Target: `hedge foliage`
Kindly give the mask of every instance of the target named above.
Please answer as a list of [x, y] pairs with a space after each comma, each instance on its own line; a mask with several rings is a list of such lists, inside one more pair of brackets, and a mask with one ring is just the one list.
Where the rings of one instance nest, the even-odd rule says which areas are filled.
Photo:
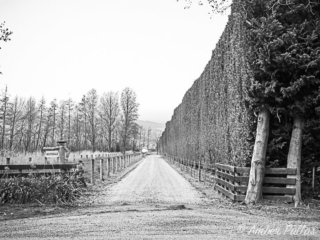
[[252, 123], [252, 114], [247, 109], [248, 96], [247, 89], [252, 78], [246, 58], [246, 47], [244, 33], [244, 24], [239, 10], [241, 6], [234, 6], [226, 27], [212, 54], [211, 58], [200, 77], [195, 81], [193, 85], [186, 93], [181, 103], [175, 110], [171, 120], [166, 123], [166, 128], [160, 140], [160, 148], [163, 153], [174, 155], [184, 158], [197, 159], [201, 158], [207, 161], [214, 162], [222, 162], [234, 165], [244, 165], [246, 160], [250, 154], [252, 149], [252, 143], [248, 140], [252, 139], [252, 134], [250, 130]]
[[301, 115], [305, 118], [303, 141], [302, 164], [313, 163], [320, 155], [319, 151], [320, 143], [320, 49], [320, 0], [311, 1], [295, 0], [286, 1], [276, 0], [239, 0], [234, 1], [228, 23], [216, 47], [213, 52], [212, 57], [200, 77], [186, 93], [181, 104], [175, 110], [171, 120], [167, 122], [165, 130], [160, 140], [160, 152], [184, 158], [197, 159], [203, 157], [206, 161], [215, 162], [221, 162], [238, 166], [249, 165], [254, 142], [256, 123], [256, 115], [262, 106], [267, 107], [271, 113], [270, 131], [267, 155], [267, 166], [286, 166], [286, 162], [292, 129], [293, 116]]

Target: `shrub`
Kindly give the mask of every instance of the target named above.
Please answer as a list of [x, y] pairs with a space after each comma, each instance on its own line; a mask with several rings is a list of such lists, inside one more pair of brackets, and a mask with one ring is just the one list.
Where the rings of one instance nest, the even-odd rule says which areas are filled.
[[11, 203], [16, 203], [20, 204], [29, 203], [72, 203], [81, 196], [84, 190], [82, 183], [78, 181], [75, 177], [67, 174], [55, 174], [50, 176], [42, 175], [31, 175], [26, 178], [22, 177], [18, 177], [7, 179], [2, 179], [0, 182], [0, 204]]

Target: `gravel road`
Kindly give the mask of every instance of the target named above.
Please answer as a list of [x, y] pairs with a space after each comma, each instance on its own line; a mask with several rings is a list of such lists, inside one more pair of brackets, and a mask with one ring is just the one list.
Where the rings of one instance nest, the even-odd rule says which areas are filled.
[[130, 174], [118, 184], [112, 187], [107, 195], [112, 197], [105, 199], [105, 202], [115, 203], [120, 202], [126, 202], [131, 204], [148, 203], [186, 204], [197, 204], [201, 203], [200, 194], [191, 186], [189, 182], [172, 168], [168, 163], [164, 161], [158, 156], [153, 155], [144, 161]]
[[[0, 225], [0, 239], [123, 239], [320, 239], [320, 227], [319, 222], [307, 222], [282, 220], [264, 216], [257, 216], [234, 210], [216, 206], [197, 190], [182, 176], [158, 155], [150, 155], [139, 163], [136, 168], [118, 182], [103, 189], [95, 199], [93, 206], [62, 214], [4, 221]], [[316, 235], [302, 236], [312, 230]], [[300, 226], [301, 232], [296, 231]]]

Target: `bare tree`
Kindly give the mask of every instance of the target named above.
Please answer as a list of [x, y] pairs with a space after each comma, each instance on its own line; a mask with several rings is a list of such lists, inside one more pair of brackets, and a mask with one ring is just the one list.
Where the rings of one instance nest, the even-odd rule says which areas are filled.
[[66, 102], [62, 100], [60, 103], [58, 114], [58, 129], [60, 133], [60, 139], [64, 139], [64, 134], [66, 122]]
[[49, 114], [47, 114], [45, 123], [43, 133], [42, 147], [46, 146], [48, 138], [49, 138], [50, 130], [52, 127], [53, 122], [52, 120], [53, 116]]
[[113, 140], [113, 133], [115, 130], [118, 119], [119, 113], [119, 106], [118, 93], [110, 92], [103, 94], [100, 100], [99, 111], [100, 118], [101, 118], [105, 127], [107, 132], [108, 150], [109, 151], [111, 151]]
[[74, 107], [74, 103], [72, 99], [70, 98], [66, 101], [67, 115], [68, 120], [67, 131], [68, 134], [67, 135], [68, 144], [71, 144], [71, 123], [72, 111]]
[[42, 126], [43, 125], [44, 113], [46, 109], [46, 105], [45, 107], [46, 102], [44, 98], [45, 97], [42, 97], [39, 103], [39, 105], [38, 109], [40, 116], [39, 114], [38, 128], [37, 135], [37, 139], [35, 149], [38, 149], [41, 136]]
[[137, 103], [136, 94], [133, 90], [129, 88], [126, 88], [122, 91], [121, 96], [121, 107], [122, 111], [121, 116], [121, 131], [122, 145], [122, 149], [123, 153], [125, 153], [127, 145], [127, 141], [129, 140], [131, 131], [133, 126], [135, 122], [138, 118], [138, 110], [139, 104]]
[[13, 101], [9, 110], [11, 113], [10, 112], [9, 125], [10, 130], [9, 137], [9, 145], [8, 149], [11, 150], [13, 149], [13, 146], [15, 138], [17, 135], [18, 131], [16, 130], [18, 126], [17, 126], [21, 120], [23, 112], [24, 102], [25, 101], [17, 96], [15, 97], [14, 97]]
[[4, 144], [6, 129], [6, 123], [7, 111], [9, 100], [7, 89], [7, 85], [3, 94], [3, 96], [0, 101], [1, 101], [1, 105], [0, 107], [1, 111], [1, 115], [2, 123], [1, 142], [0, 149], [3, 150], [4, 148]]
[[80, 151], [81, 149], [81, 117], [80, 106], [78, 105], [76, 105], [75, 110], [73, 124], [73, 130], [75, 138], [75, 145], [77, 150]]
[[24, 144], [25, 150], [26, 152], [30, 151], [34, 151], [34, 148], [32, 148], [32, 139], [34, 127], [35, 122], [37, 113], [36, 105], [36, 101], [33, 97], [29, 97], [26, 103], [25, 110], [25, 114], [24, 118], [26, 119], [27, 128], [26, 130], [26, 134], [24, 140]]
[[138, 146], [139, 133], [140, 127], [135, 121], [133, 124], [130, 132], [131, 142], [132, 143], [131, 146], [132, 151], [133, 151], [138, 148], [137, 144]]
[[55, 143], [55, 137], [56, 121], [56, 117], [58, 105], [56, 101], [56, 99], [54, 99], [50, 104], [51, 106], [49, 110], [50, 112], [51, 117], [52, 115], [52, 126], [51, 124], [52, 130], [52, 137], [51, 144], [54, 145]]
[[79, 103], [81, 114], [83, 116], [81, 116], [83, 120], [83, 125], [84, 125], [83, 129], [84, 133], [84, 149], [87, 149], [87, 117], [88, 113], [87, 108], [87, 99], [85, 95], [83, 95], [83, 96], [80, 103]]
[[97, 113], [98, 97], [97, 92], [95, 89], [91, 89], [88, 93], [87, 95], [88, 113], [88, 119], [90, 127], [90, 140], [92, 147], [92, 151], [95, 152], [96, 150], [97, 125], [97, 121], [96, 117]]
[[143, 128], [140, 124], [139, 127], [139, 140], [138, 147], [140, 151], [142, 148], [142, 141], [141, 143], [142, 139]]

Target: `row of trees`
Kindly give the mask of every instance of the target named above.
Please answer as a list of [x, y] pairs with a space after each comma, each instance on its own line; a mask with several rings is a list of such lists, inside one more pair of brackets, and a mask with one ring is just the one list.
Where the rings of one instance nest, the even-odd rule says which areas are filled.
[[[6, 87], [2, 92], [0, 96], [0, 150], [4, 153], [5, 151], [12, 152], [32, 152], [40, 150], [47, 145], [55, 145], [56, 140], [63, 139], [67, 140], [70, 149], [76, 151], [84, 150], [121, 151], [128, 149], [155, 148], [157, 140], [159, 137], [159, 132], [139, 126], [136, 122], [138, 115], [138, 110], [139, 104], [137, 103], [136, 94], [132, 89], [126, 88], [122, 91], [120, 99], [118, 93], [114, 92], [103, 93], [100, 98], [95, 89], [90, 90], [87, 94], [82, 97], [81, 101], [77, 102], [71, 99], [58, 101], [55, 99], [48, 103], [43, 96], [38, 102], [33, 96], [26, 99], [16, 96], [11, 98]], [[0, 41], [6, 42], [10, 40], [10, 36], [12, 32], [5, 28], [5, 23], [0, 23]]]
[[147, 144], [150, 138], [150, 132], [137, 124], [139, 103], [137, 101], [136, 94], [132, 89], [126, 88], [122, 91], [120, 97], [118, 93], [111, 91], [103, 94], [99, 97], [96, 90], [92, 89], [86, 93], [78, 103], [70, 98], [66, 100], [58, 101], [55, 99], [48, 103], [43, 96], [38, 102], [33, 96], [26, 99], [16, 96], [11, 98], [7, 88], [2, 91], [0, 98], [0, 148], [2, 151], [27, 152], [39, 151], [45, 146], [55, 145], [56, 141], [60, 139], [67, 140], [69, 148], [74, 151], [88, 150], [113, 151], [122, 151], [130, 149], [138, 149]]

